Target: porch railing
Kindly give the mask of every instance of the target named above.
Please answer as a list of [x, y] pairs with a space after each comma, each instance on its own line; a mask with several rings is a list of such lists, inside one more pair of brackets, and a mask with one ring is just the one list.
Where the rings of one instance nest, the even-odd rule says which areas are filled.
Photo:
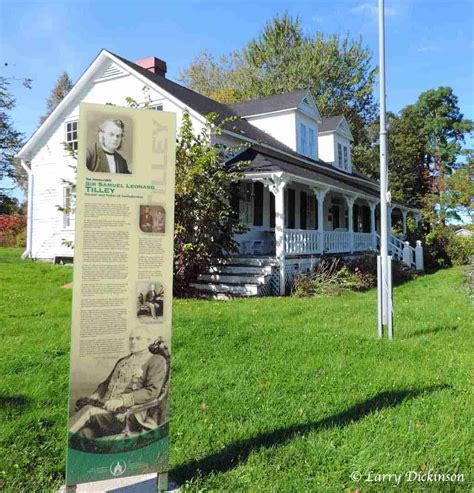
[[285, 253], [291, 255], [326, 253], [339, 253], [355, 251], [370, 251], [375, 250], [377, 245], [375, 234], [367, 233], [354, 233], [339, 231], [326, 231], [322, 232], [311, 230], [299, 230], [295, 229], [291, 230], [286, 229], [284, 235]]
[[285, 254], [309, 254], [316, 253], [321, 251], [321, 234], [319, 231], [309, 230], [285, 230], [284, 238], [285, 250]]

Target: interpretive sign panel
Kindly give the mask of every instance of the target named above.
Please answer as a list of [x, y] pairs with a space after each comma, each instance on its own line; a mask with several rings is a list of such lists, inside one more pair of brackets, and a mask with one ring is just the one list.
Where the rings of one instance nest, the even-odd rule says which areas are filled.
[[105, 105], [81, 104], [79, 126], [79, 150], [77, 164], [76, 213], [71, 352], [70, 391], [68, 433], [67, 485], [167, 470], [168, 454], [168, 426], [173, 257], [175, 154], [176, 119], [174, 114], [144, 109], [138, 110]]

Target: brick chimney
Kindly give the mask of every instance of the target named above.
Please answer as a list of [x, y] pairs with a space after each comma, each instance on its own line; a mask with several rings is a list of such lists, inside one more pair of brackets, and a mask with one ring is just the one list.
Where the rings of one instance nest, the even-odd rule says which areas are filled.
[[167, 68], [166, 62], [158, 58], [154, 57], [148, 57], [135, 61], [134, 63], [147, 70], [153, 73], [160, 75], [164, 77], [166, 76]]

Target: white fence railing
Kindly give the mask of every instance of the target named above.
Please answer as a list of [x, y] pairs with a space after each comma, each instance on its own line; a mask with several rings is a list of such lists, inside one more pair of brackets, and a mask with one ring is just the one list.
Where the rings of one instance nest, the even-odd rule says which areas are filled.
[[376, 249], [376, 235], [369, 233], [355, 233], [336, 231], [330, 231], [320, 232], [312, 230], [299, 230], [293, 229], [284, 231], [284, 237], [285, 253], [288, 254], [341, 253], [355, 251], [372, 251]]
[[321, 233], [313, 230], [285, 230], [284, 241], [285, 249], [285, 253], [290, 254], [309, 254], [321, 252]]

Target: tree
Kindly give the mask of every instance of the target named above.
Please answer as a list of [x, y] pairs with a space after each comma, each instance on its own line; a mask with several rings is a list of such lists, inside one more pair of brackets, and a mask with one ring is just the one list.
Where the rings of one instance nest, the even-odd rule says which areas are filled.
[[72, 88], [73, 84], [67, 72], [63, 72], [58, 79], [47, 101], [46, 114], [40, 117], [40, 124], [42, 124], [69, 92]]
[[174, 289], [177, 294], [187, 294], [190, 282], [195, 281], [198, 274], [209, 267], [213, 259], [219, 258], [226, 252], [237, 251], [237, 245], [233, 236], [242, 231], [239, 221], [238, 212], [230, 201], [233, 185], [239, 178], [239, 168], [229, 168], [225, 163], [225, 158], [231, 150], [223, 145], [210, 145], [211, 138], [220, 133], [220, 126], [213, 125], [216, 115], [210, 115], [207, 124], [199, 134], [195, 135], [189, 114], [185, 112], [177, 140], [176, 159], [174, 269]]
[[[0, 181], [8, 177], [23, 187], [26, 182], [26, 174], [22, 168], [20, 162], [15, 157], [23, 145], [23, 134], [15, 129], [9, 112], [15, 107], [16, 100], [10, 91], [10, 87], [11, 82], [17, 79], [0, 76]], [[8, 194], [8, 188], [0, 186], [0, 196], [3, 197]], [[31, 79], [23, 79], [22, 83], [27, 89], [31, 87]]]
[[429, 171], [425, 163], [427, 139], [423, 127], [423, 122], [418, 119], [414, 106], [408, 106], [401, 111], [399, 115], [391, 115], [389, 121], [389, 142], [388, 165], [390, 172], [390, 187], [393, 198], [416, 207], [422, 206], [424, 198], [429, 191]]
[[451, 211], [458, 216], [456, 219], [461, 219], [461, 215], [467, 216], [472, 220], [474, 216], [474, 151], [470, 149], [467, 153], [467, 159], [448, 177], [446, 186], [447, 194], [447, 205]]
[[252, 40], [239, 52], [235, 52], [217, 61], [206, 53], [197, 58], [180, 76], [180, 80], [189, 88], [225, 103], [233, 99], [239, 101], [285, 93], [296, 89], [309, 88], [315, 97], [318, 108], [323, 116], [345, 115], [349, 122], [356, 144], [367, 141], [365, 134], [365, 125], [375, 118], [377, 107], [373, 97], [373, 86], [377, 69], [372, 67], [371, 54], [367, 47], [363, 47], [360, 39], [356, 41], [346, 36], [342, 38], [337, 35], [326, 36], [322, 32], [310, 37], [304, 33], [299, 19], [284, 14], [281, 18], [277, 16], [264, 27], [263, 31], [256, 39]]
[[462, 164], [457, 160], [462, 151], [462, 145], [465, 140], [465, 135], [473, 130], [472, 122], [464, 118], [458, 105], [458, 100], [451, 87], [440, 87], [422, 93], [415, 104], [413, 110], [416, 116], [422, 123], [423, 132], [426, 139], [425, 160], [425, 167], [429, 173], [430, 185], [430, 190], [425, 199], [425, 217], [432, 223], [441, 222], [443, 225], [452, 214], [452, 206], [449, 202], [449, 197], [447, 193], [447, 181], [453, 173]]
[[24, 215], [25, 212], [24, 209], [25, 204], [20, 204], [17, 198], [8, 196], [9, 195], [0, 194], [0, 215]]

